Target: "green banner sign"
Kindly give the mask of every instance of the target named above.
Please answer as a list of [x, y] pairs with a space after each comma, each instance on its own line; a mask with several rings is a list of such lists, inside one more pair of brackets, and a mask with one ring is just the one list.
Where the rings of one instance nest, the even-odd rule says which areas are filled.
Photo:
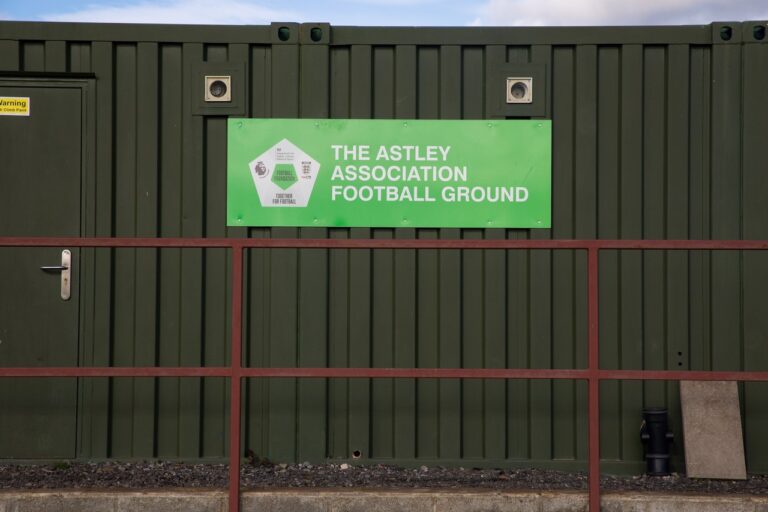
[[546, 120], [378, 120], [245, 119], [230, 118], [228, 126], [228, 226], [410, 227], [462, 227], [549, 228], [551, 209], [551, 122]]

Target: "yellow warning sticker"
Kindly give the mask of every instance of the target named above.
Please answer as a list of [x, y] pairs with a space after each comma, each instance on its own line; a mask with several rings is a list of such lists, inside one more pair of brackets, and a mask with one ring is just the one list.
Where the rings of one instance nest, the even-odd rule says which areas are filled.
[[30, 116], [30, 97], [10, 97], [0, 96], [0, 116]]

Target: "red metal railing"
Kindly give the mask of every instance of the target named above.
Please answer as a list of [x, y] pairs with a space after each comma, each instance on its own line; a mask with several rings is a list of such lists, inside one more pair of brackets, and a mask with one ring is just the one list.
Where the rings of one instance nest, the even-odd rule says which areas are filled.
[[[768, 381], [768, 372], [713, 371], [604, 370], [599, 368], [598, 298], [598, 255], [601, 250], [768, 250], [768, 240], [749, 241], [735, 240], [694, 241], [682, 240], [452, 240], [350, 239], [237, 239], [215, 238], [42, 238], [0, 237], [0, 247], [91, 247], [116, 248], [231, 248], [232, 276], [231, 360], [229, 367], [74, 367], [0, 368], [0, 377], [226, 377], [230, 379], [229, 511], [238, 512], [240, 503], [240, 458], [241, 392], [242, 378], [296, 377], [335, 378], [451, 378], [474, 379], [559, 379], [586, 380], [588, 385], [588, 454], [589, 511], [600, 511], [599, 388], [600, 380], [703, 380]], [[249, 248], [396, 249], [563, 249], [587, 251], [588, 309], [588, 367], [584, 369], [486, 369], [390, 368], [243, 368], [242, 360], [243, 251]]]

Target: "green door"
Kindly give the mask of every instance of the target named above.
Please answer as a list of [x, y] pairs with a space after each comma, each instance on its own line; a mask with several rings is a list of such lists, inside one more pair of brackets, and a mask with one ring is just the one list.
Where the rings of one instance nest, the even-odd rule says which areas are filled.
[[[29, 97], [30, 116], [0, 115], [0, 236], [80, 236], [83, 89], [79, 87], [51, 86], [5, 82], [0, 88], [0, 97]], [[0, 366], [76, 366], [78, 358], [79, 252], [75, 247], [51, 248], [0, 248]], [[77, 381], [73, 378], [0, 378], [0, 459], [71, 458], [75, 456], [76, 436]], [[43, 271], [40, 267], [61, 265], [63, 249], [71, 250], [71, 298], [62, 300], [61, 273], [56, 271]]]

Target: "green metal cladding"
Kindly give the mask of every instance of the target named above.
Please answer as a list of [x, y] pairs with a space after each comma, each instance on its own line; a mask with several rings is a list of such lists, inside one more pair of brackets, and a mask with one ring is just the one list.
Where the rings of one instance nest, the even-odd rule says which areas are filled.
[[[83, 207], [84, 236], [400, 238], [768, 239], [768, 41], [759, 38], [761, 21], [678, 27], [558, 28], [365, 28], [291, 23], [244, 27], [0, 23], [0, 71], [4, 78], [90, 77], [94, 82], [94, 201]], [[247, 251], [245, 360], [249, 366], [584, 368], [587, 356], [586, 255], [578, 251], [340, 250], [257, 250]], [[514, 117], [552, 120], [552, 229], [503, 229], [226, 228], [227, 116], [260, 118], [473, 119]], [[364, 462], [584, 468], [587, 451], [586, 384], [567, 381], [337, 380], [250, 379], [244, 389], [244, 445], [275, 461], [349, 459], [358, 450]], [[604, 251], [600, 260], [600, 364], [606, 368], [768, 370], [768, 253]], [[228, 258], [224, 250], [93, 249], [91, 297], [81, 316], [84, 326], [78, 354], [83, 365], [225, 365], [228, 360], [229, 289]], [[228, 385], [223, 378], [113, 379], [80, 380], [76, 450], [79, 457], [218, 459], [226, 455]], [[601, 389], [603, 471], [642, 471], [641, 410], [644, 405], [669, 406], [675, 438], [673, 466], [682, 470], [682, 437], [677, 384], [657, 382], [604, 382]], [[768, 472], [768, 388], [762, 383], [741, 386], [749, 471]], [[199, 104], [198, 69], [235, 68], [233, 94], [241, 94], [232, 112]], [[506, 110], [498, 77], [517, 65], [535, 70], [538, 105], [527, 111]]]

